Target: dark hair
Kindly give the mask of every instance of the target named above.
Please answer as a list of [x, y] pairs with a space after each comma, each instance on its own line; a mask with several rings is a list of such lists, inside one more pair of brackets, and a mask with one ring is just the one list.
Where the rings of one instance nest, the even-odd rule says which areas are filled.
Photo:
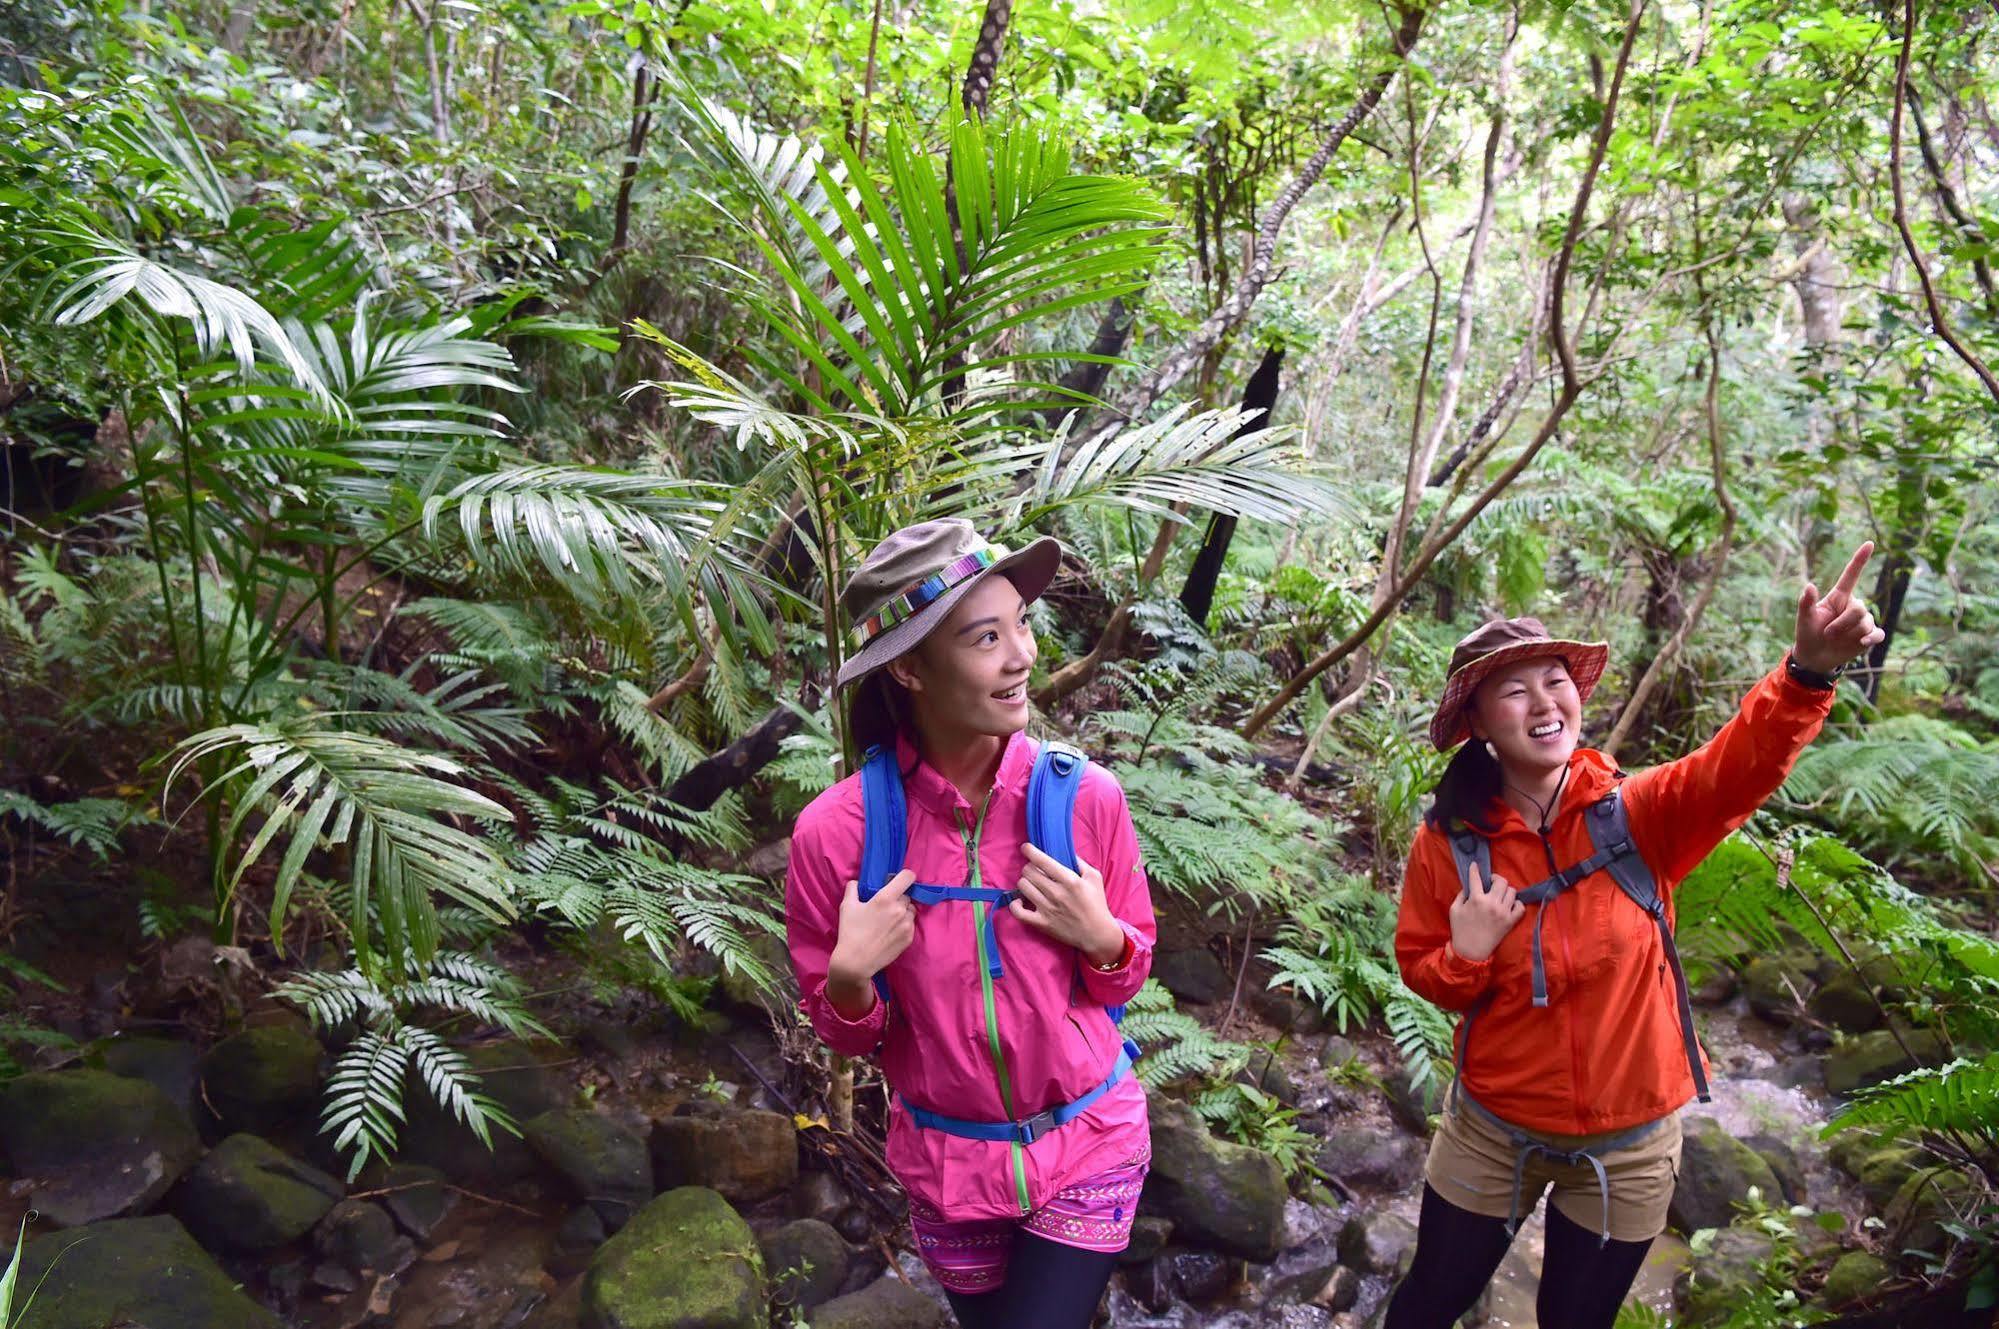
[[1477, 739], [1469, 739], [1454, 754], [1434, 789], [1434, 799], [1424, 819], [1430, 826], [1448, 833], [1456, 822], [1490, 833], [1495, 827], [1486, 820], [1487, 809], [1502, 793], [1502, 771], [1498, 762]]
[[857, 752], [863, 752], [876, 745], [892, 745], [899, 734], [914, 740], [916, 733], [909, 694], [905, 688], [891, 677], [886, 669], [877, 669], [853, 686], [847, 700], [847, 721]]

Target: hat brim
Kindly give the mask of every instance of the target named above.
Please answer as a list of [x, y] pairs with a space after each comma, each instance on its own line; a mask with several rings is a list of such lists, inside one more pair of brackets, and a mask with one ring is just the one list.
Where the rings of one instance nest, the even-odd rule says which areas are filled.
[[1607, 666], [1609, 644], [1553, 639], [1509, 644], [1473, 661], [1451, 676], [1430, 723], [1429, 736], [1436, 751], [1448, 751], [1470, 736], [1466, 707], [1477, 687], [1497, 669], [1525, 659], [1555, 657], [1563, 660], [1577, 688], [1580, 701], [1586, 703]]
[[842, 665], [835, 687], [842, 690], [894, 659], [910, 651], [945, 620], [958, 602], [985, 580], [995, 575], [1007, 575], [1015, 584], [1025, 602], [1031, 603], [1043, 593], [1059, 568], [1062, 550], [1059, 540], [1044, 536], [961, 582], [908, 619], [871, 639], [865, 646]]

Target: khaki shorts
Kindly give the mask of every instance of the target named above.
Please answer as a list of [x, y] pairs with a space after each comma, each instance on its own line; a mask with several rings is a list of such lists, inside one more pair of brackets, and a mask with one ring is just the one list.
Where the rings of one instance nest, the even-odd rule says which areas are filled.
[[[1512, 1191], [1518, 1149], [1506, 1130], [1476, 1107], [1459, 1103], [1454, 1094], [1447, 1093], [1443, 1118], [1428, 1155], [1425, 1180], [1445, 1200], [1471, 1212], [1490, 1217], [1526, 1219], [1549, 1186], [1551, 1206], [1587, 1232], [1607, 1231], [1618, 1241], [1649, 1241], [1664, 1232], [1681, 1156], [1682, 1126], [1677, 1111], [1629, 1146], [1596, 1153], [1608, 1184], [1608, 1209], [1595, 1171], [1586, 1161], [1558, 1162], [1537, 1151], [1527, 1157], [1517, 1198]], [[1623, 1131], [1585, 1136], [1534, 1134], [1561, 1152], [1581, 1150], [1628, 1133]]]

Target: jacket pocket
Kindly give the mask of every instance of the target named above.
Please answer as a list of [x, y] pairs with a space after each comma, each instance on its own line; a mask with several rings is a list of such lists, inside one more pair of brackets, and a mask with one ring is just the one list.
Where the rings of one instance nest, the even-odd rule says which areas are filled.
[[1104, 1059], [1104, 1054], [1099, 1045], [1099, 1040], [1092, 1036], [1088, 1025], [1097, 1021], [1079, 1018], [1076, 1007], [1065, 1010], [1065, 1019], [1074, 1035], [1074, 1046], [1076, 1050], [1076, 1064], [1093, 1069]]

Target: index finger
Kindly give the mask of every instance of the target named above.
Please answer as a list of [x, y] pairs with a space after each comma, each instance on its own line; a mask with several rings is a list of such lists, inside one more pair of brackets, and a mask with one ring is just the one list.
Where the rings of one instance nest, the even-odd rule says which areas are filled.
[[888, 880], [876, 894], [874, 899], [879, 900], [884, 898], [893, 899], [903, 896], [914, 882], [915, 876], [913, 870], [904, 869]]
[[1029, 862], [1040, 868], [1045, 872], [1051, 870], [1058, 873], [1070, 873], [1070, 869], [1030, 842], [1023, 844], [1023, 851]]
[[1865, 541], [1854, 553], [1833, 588], [1835, 592], [1842, 592], [1850, 596], [1857, 586], [1860, 575], [1869, 560], [1874, 549], [1873, 541]]

